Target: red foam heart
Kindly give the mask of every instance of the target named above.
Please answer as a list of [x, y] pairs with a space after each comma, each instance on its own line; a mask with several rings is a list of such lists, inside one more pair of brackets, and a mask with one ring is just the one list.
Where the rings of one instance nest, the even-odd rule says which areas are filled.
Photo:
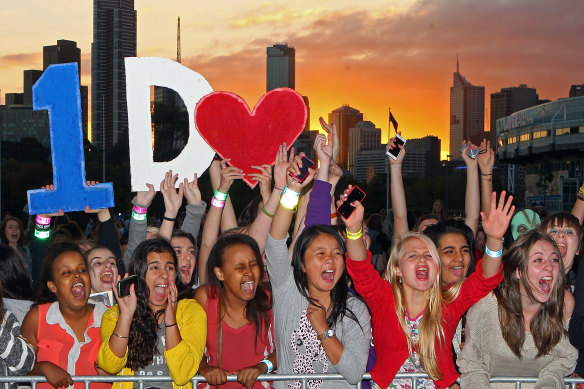
[[301, 95], [289, 88], [277, 88], [265, 94], [258, 102], [251, 113], [246, 102], [239, 96], [230, 92], [213, 92], [200, 99], [196, 106], [195, 113], [195, 123], [200, 134], [211, 147], [223, 158], [231, 158], [230, 164], [243, 170], [246, 175], [243, 180], [253, 189], [258, 182], [246, 174], [259, 172], [252, 165], [274, 164], [279, 145], [285, 142], [289, 148], [303, 130], [307, 117], [307, 110]]

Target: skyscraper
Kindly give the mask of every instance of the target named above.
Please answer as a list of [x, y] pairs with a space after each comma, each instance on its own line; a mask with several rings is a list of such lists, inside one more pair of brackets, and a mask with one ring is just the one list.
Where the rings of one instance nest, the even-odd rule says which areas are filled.
[[267, 68], [266, 91], [268, 92], [276, 88], [285, 87], [295, 89], [295, 49], [285, 44], [277, 44], [267, 48]]
[[470, 139], [474, 135], [484, 131], [484, 109], [485, 90], [484, 86], [476, 86], [471, 84], [459, 71], [459, 65], [457, 60], [457, 68], [455, 73], [453, 73], [453, 85], [450, 89], [450, 143], [449, 154], [455, 158], [460, 158], [459, 150], [461, 146], [462, 141]]
[[328, 114], [328, 119], [329, 123], [334, 122], [336, 126], [340, 141], [340, 147], [338, 165], [344, 169], [349, 169], [349, 130], [354, 127], [355, 127], [358, 122], [363, 121], [363, 114], [358, 110], [347, 105], [343, 105], [342, 107], [334, 110]]
[[[77, 42], [62, 39], [57, 41], [57, 45], [43, 46], [43, 71], [47, 69], [50, 65], [56, 64], [71, 63], [76, 62], [78, 65], [79, 76], [81, 79], [81, 49], [77, 47]], [[81, 108], [82, 118], [82, 127], [84, 136], [84, 140], [88, 138], [88, 86], [80, 85]], [[25, 89], [27, 85], [27, 76], [25, 72]], [[32, 84], [37, 81], [35, 79]], [[25, 94], [25, 101], [26, 99], [26, 92]], [[32, 96], [31, 98], [31, 105], [32, 103]]]
[[491, 99], [490, 130], [492, 134], [496, 134], [496, 120], [508, 116], [518, 111], [537, 105], [539, 98], [535, 88], [530, 88], [525, 84], [521, 84], [517, 87], [512, 87], [502, 88], [499, 92], [491, 93], [490, 97]]
[[360, 121], [353, 127], [349, 129], [349, 148], [348, 152], [349, 156], [349, 170], [354, 176], [356, 172], [356, 166], [357, 154], [359, 151], [376, 149], [380, 148], [381, 142], [381, 129], [376, 127], [371, 121]]
[[92, 54], [92, 141], [95, 146], [109, 148], [121, 141], [127, 141], [128, 125], [126, 99], [125, 70], [124, 57], [136, 57], [136, 12], [134, 8], [134, 0], [94, 0], [94, 16]]

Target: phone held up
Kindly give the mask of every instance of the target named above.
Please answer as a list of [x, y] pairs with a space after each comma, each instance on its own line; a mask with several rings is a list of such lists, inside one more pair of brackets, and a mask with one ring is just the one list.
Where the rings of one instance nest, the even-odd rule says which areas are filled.
[[300, 172], [297, 176], [291, 172], [290, 175], [294, 180], [300, 183], [303, 183], [309, 173], [309, 169], [314, 169], [316, 165], [311, 159], [303, 155], [302, 160], [302, 167], [300, 168]]
[[120, 297], [124, 297], [129, 295], [130, 293], [130, 287], [131, 285], [136, 283], [138, 276], [136, 275], [132, 275], [128, 277], [121, 280], [117, 283], [117, 288], [118, 296]]
[[387, 155], [395, 161], [398, 157], [401, 151], [399, 147], [399, 145], [405, 146], [406, 140], [401, 135], [397, 134], [395, 136], [395, 147], [386, 151]]
[[337, 208], [337, 213], [341, 215], [343, 218], [347, 219], [352, 214], [355, 208], [350, 204], [355, 201], [362, 202], [366, 195], [364, 191], [357, 186], [353, 186], [352, 190], [349, 193], [346, 200]]

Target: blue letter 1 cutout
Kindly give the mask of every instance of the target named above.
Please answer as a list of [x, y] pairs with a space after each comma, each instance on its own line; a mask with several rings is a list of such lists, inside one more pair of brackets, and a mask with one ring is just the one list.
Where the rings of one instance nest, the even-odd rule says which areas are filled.
[[89, 187], [86, 185], [85, 166], [81, 117], [79, 80], [77, 63], [50, 65], [33, 87], [33, 106], [34, 110], [48, 109], [49, 115], [53, 176], [55, 191], [48, 191], [41, 189], [27, 191], [30, 214], [56, 213], [61, 209], [66, 212], [71, 211], [83, 211], [87, 205], [92, 209], [110, 208], [114, 206], [113, 188], [112, 183], [104, 183]]

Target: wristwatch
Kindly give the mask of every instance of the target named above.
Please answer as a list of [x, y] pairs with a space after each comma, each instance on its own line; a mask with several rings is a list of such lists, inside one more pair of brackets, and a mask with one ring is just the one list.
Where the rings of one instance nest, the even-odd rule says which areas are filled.
[[328, 328], [328, 329], [323, 332], [323, 333], [318, 335], [317, 338], [318, 340], [329, 339], [336, 335], [333, 329]]

